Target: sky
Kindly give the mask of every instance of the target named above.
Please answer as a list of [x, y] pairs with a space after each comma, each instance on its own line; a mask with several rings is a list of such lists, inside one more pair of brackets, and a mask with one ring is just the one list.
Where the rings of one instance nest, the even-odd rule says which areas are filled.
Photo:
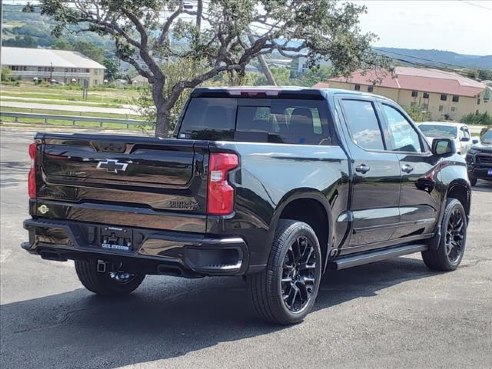
[[375, 42], [374, 46], [394, 47], [418, 49], [434, 49], [451, 51], [463, 54], [480, 55], [492, 55], [492, 0], [449, 1], [415, 0], [384, 1], [378, 0], [353, 0], [350, 2], [367, 6], [367, 14], [360, 16], [360, 26], [363, 32], [373, 32], [379, 36], [379, 40]]

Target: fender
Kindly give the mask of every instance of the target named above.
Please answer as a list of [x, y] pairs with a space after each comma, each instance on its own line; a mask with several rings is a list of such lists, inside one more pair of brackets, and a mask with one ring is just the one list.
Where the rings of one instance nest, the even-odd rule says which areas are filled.
[[275, 210], [270, 223], [268, 235], [266, 242], [267, 245], [272, 245], [277, 225], [281, 215], [285, 208], [294, 201], [299, 200], [306, 199], [314, 200], [320, 203], [323, 207], [326, 213], [328, 220], [327, 228], [328, 234], [328, 245], [319, 245], [326, 248], [326, 256], [323, 265], [323, 272], [326, 268], [327, 262], [329, 258], [330, 252], [334, 245], [332, 238], [333, 236], [333, 216], [331, 207], [328, 200], [324, 194], [317, 190], [312, 188], [299, 188], [291, 191], [284, 195], [278, 204]]
[[429, 244], [429, 248], [435, 250], [439, 247], [442, 235], [441, 223], [443, 219], [448, 197], [448, 195], [454, 188], [459, 187], [465, 188], [467, 195], [467, 206], [464, 206], [468, 224], [470, 216], [469, 211], [470, 211], [471, 189], [469, 181], [461, 178], [457, 178], [450, 183], [447, 187], [446, 191], [443, 195], [443, 200], [441, 206], [438, 223], [437, 224], [434, 237], [431, 238]]

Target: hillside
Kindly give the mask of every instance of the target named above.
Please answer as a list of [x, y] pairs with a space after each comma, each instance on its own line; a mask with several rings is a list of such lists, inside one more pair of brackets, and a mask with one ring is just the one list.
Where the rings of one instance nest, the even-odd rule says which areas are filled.
[[377, 47], [375, 50], [392, 58], [405, 60], [418, 65], [422, 65], [446, 67], [457, 67], [485, 69], [492, 69], [492, 55], [483, 56], [460, 54], [454, 52], [437, 50], [410, 49], [386, 47]]

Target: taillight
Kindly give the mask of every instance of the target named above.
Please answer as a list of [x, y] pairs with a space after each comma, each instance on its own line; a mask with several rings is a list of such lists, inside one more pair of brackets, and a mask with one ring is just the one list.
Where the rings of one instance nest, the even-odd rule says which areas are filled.
[[211, 215], [226, 215], [233, 212], [234, 204], [234, 188], [228, 183], [227, 176], [228, 172], [238, 166], [238, 159], [237, 155], [228, 153], [211, 153], [209, 160], [208, 189], [207, 206], [207, 213]]
[[36, 198], [37, 193], [36, 186], [36, 182], [35, 161], [37, 148], [35, 143], [31, 143], [29, 146], [29, 155], [31, 159], [31, 165], [28, 176], [28, 190], [29, 198], [33, 199]]

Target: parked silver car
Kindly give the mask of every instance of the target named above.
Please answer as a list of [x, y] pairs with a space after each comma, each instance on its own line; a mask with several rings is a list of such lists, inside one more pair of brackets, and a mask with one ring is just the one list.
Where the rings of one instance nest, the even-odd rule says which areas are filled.
[[464, 157], [470, 148], [471, 148], [472, 144], [471, 136], [467, 125], [462, 123], [436, 122], [424, 122], [418, 125], [418, 126], [431, 145], [434, 138], [453, 138], [455, 142], [457, 152]]

